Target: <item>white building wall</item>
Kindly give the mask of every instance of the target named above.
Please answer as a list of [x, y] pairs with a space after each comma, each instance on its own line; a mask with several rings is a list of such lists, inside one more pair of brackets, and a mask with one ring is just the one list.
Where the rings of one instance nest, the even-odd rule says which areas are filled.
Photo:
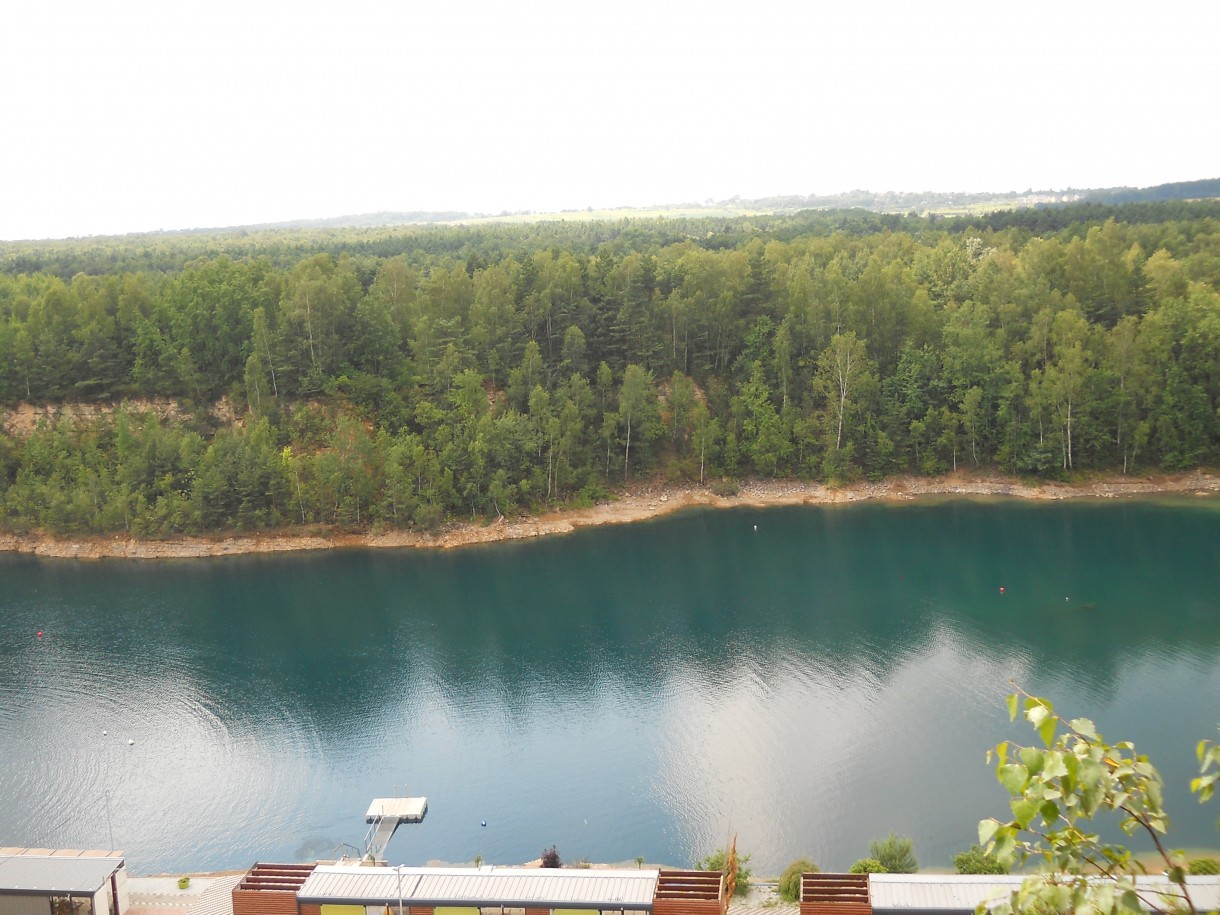
[[[127, 869], [121, 866], [115, 875], [115, 880], [118, 890], [119, 901], [118, 908], [119, 915], [126, 915], [130, 904], [127, 880], [128, 880]], [[109, 880], [107, 884], [109, 887]]]

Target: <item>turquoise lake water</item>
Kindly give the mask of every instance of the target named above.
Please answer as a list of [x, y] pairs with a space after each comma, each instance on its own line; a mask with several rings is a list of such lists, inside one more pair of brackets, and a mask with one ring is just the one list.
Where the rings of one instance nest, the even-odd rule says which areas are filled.
[[843, 869], [889, 831], [913, 836], [922, 865], [943, 865], [974, 840], [978, 819], [1007, 809], [984, 754], [997, 740], [1026, 734], [1008, 723], [1003, 700], [1013, 679], [1073, 716], [1092, 716], [1108, 739], [1133, 738], [1165, 774], [1175, 846], [1218, 846], [1218, 803], [1200, 808], [1186, 791], [1199, 738], [1220, 738], [1220, 502], [1067, 504], [953, 502], [700, 511], [557, 538], [441, 552], [360, 551], [164, 562], [79, 562], [0, 555], [0, 846], [121, 847], [134, 873], [239, 868], [261, 861], [310, 860], [365, 842], [364, 812], [372, 798], [407, 792], [431, 801], [425, 823], [402, 828], [389, 847], [390, 862], [524, 862], [554, 843], [565, 860], [688, 864], [735, 834], [758, 872], [774, 873], [799, 855]]

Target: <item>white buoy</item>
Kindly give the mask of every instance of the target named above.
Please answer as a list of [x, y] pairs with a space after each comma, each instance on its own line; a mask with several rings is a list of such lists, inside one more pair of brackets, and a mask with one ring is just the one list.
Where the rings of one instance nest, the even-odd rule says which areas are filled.
[[102, 733], [103, 733], [103, 736], [107, 736], [108, 732], [108, 731], [104, 729]]
[[128, 744], [129, 746], [134, 745], [135, 741], [133, 739], [129, 739], [128, 742]]

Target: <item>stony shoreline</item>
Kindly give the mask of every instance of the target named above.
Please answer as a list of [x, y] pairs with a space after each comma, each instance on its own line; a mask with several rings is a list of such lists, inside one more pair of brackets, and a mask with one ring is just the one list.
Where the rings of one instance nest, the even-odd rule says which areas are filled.
[[579, 528], [646, 520], [696, 506], [723, 508], [843, 504], [864, 501], [902, 502], [931, 497], [991, 497], [1043, 501], [1071, 499], [1106, 499], [1159, 495], [1212, 496], [1220, 494], [1220, 477], [1203, 470], [1175, 476], [1129, 477], [1102, 477], [1079, 483], [1031, 482], [1006, 477], [957, 474], [934, 478], [900, 477], [839, 487], [793, 480], [744, 481], [735, 496], [716, 496], [710, 488], [692, 484], [641, 484], [620, 493], [614, 501], [517, 519], [500, 519], [492, 523], [454, 523], [435, 533], [399, 530], [379, 533], [318, 532], [314, 533], [277, 532], [189, 537], [175, 540], [148, 540], [119, 535], [66, 539], [40, 534], [0, 534], [0, 551], [24, 553], [43, 557], [85, 559], [182, 559], [347, 548], [410, 548], [441, 549], [569, 533]]

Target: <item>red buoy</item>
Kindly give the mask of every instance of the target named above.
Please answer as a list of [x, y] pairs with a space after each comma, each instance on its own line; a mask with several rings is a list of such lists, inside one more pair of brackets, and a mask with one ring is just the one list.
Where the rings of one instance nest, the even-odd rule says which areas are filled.
[[41, 630], [37, 632], [37, 637], [41, 639], [43, 636], [43, 630], [42, 632]]
[[1005, 589], [1002, 585], [999, 589], [1000, 593], [1005, 593]]

